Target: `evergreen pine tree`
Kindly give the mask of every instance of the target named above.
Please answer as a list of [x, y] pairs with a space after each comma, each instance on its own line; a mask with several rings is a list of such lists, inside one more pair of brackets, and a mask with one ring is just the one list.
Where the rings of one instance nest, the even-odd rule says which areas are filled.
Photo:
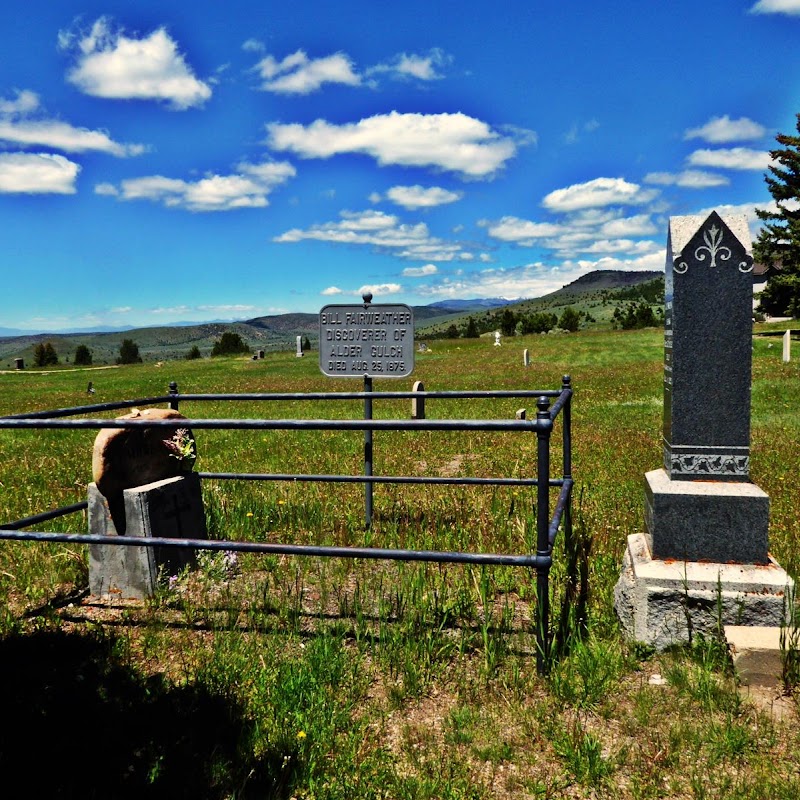
[[78, 366], [86, 366], [92, 364], [92, 354], [88, 347], [84, 344], [79, 344], [76, 349], [74, 359], [74, 364]]
[[138, 346], [132, 339], [124, 339], [121, 344], [120, 349], [120, 354], [117, 360], [117, 364], [130, 364], [143, 362], [139, 352]]
[[[780, 270], [770, 276], [760, 298], [760, 310], [773, 315], [800, 315], [800, 136], [777, 134], [776, 141], [784, 147], [769, 152], [774, 163], [768, 169], [765, 179], [768, 189], [777, 205], [777, 211], [756, 209], [757, 216], [765, 223], [754, 246], [754, 256], [757, 261]], [[800, 113], [797, 117], [797, 130], [800, 134]]]

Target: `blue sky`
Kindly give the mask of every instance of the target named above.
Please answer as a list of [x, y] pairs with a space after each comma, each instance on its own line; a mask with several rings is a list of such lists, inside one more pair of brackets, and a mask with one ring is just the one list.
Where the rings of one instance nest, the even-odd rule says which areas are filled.
[[27, 0], [0, 27], [0, 191], [2, 302], [0, 327], [48, 330], [95, 326], [139, 326], [214, 319], [240, 319], [292, 311], [316, 312], [325, 304], [357, 302], [368, 287], [378, 302], [424, 304], [450, 298], [541, 296], [594, 269], [663, 269], [667, 217], [719, 209], [747, 214], [758, 232], [753, 209], [770, 203], [763, 179], [776, 132], [793, 133], [800, 102], [800, 0], [720, 0], [524, 2], [272, 2], [264, 0], [121, 2]]

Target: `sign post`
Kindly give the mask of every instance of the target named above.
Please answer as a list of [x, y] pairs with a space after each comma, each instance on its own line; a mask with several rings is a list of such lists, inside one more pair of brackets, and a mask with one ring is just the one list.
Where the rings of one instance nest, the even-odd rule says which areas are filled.
[[[372, 294], [368, 292], [362, 295], [363, 305], [326, 305], [320, 311], [319, 361], [321, 373], [329, 377], [362, 377], [364, 382], [364, 420], [372, 419], [372, 378], [402, 378], [411, 375], [414, 365], [414, 329], [412, 308], [403, 304], [372, 304]], [[367, 429], [364, 435], [364, 475], [370, 478], [373, 473], [373, 430]], [[371, 526], [373, 511], [373, 483], [369, 480], [365, 484], [365, 522], [367, 529]]]

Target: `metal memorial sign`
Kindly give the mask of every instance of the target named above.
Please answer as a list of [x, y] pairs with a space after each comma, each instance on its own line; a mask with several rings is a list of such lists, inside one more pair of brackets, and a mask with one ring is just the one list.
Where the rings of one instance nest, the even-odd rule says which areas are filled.
[[356, 305], [327, 305], [321, 309], [319, 320], [320, 328], [319, 361], [322, 374], [331, 377], [367, 377], [402, 378], [410, 375], [414, 367], [414, 335], [413, 312], [409, 306], [402, 304], [373, 304], [365, 303]]

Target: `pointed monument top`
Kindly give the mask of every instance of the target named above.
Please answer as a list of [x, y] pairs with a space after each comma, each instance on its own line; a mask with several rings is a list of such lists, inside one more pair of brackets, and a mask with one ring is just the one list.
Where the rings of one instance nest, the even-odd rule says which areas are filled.
[[744, 215], [726, 215], [713, 211], [706, 217], [699, 215], [675, 216], [669, 219], [669, 237], [672, 253], [675, 258], [681, 253], [701, 227], [710, 221], [712, 217], [717, 217], [721, 220], [740, 243], [748, 255], [752, 255], [752, 241], [747, 219]]

